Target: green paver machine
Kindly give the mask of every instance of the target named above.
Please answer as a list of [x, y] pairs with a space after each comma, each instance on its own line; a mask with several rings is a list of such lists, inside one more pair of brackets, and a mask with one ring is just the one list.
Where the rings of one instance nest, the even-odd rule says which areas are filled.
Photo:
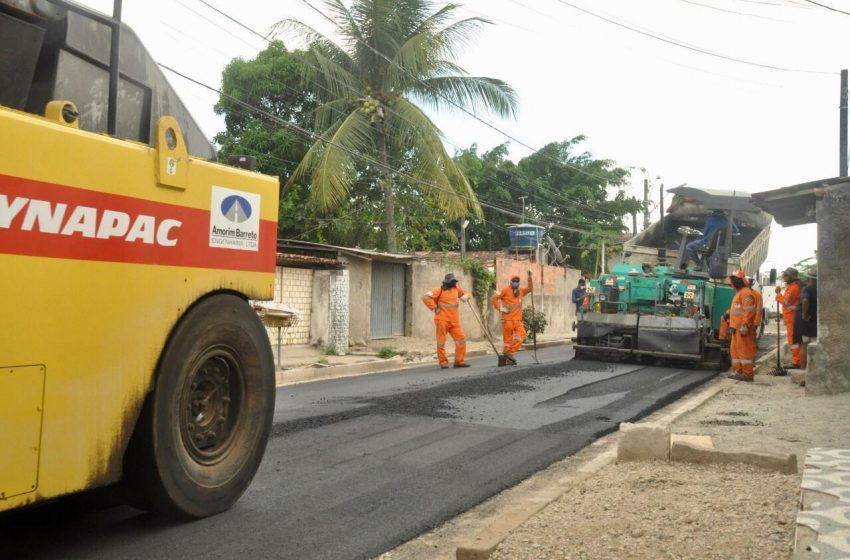
[[[688, 216], [679, 214], [665, 226], [663, 220], [656, 229], [664, 231], [675, 225], [676, 229], [658, 237], [657, 252], [652, 262], [635, 263], [631, 254], [624, 254], [623, 261], [588, 284], [588, 304], [576, 323], [577, 336], [573, 339], [576, 358], [650, 360], [658, 358], [692, 363], [700, 367], [723, 369], [729, 366], [728, 343], [718, 339], [721, 317], [730, 308], [734, 290], [728, 282], [727, 269], [730, 258], [740, 262], [740, 255], [732, 252], [732, 224], [736, 219], [736, 212], [743, 218], [760, 211], [749, 203], [749, 194], [679, 187], [671, 209], [689, 207]], [[691, 226], [703, 221], [713, 210], [724, 210], [729, 218], [729, 226], [723, 231], [716, 232], [700, 251], [704, 265], [700, 268], [689, 268], [685, 247], [688, 241], [702, 236], [702, 232]], [[678, 251], [675, 262], [667, 262], [668, 237], [679, 236]], [[755, 270], [744, 270], [754, 276], [760, 263], [753, 262]], [[758, 217], [761, 222], [771, 220], [767, 214]]]
[[638, 361], [654, 357], [696, 362], [705, 367], [721, 368], [727, 365], [728, 349], [724, 341], [717, 340], [722, 314], [729, 309], [734, 292], [733, 288], [713, 280], [705, 273], [676, 270], [672, 265], [614, 265], [612, 270], [589, 283], [589, 309], [578, 319], [575, 343], [576, 358], [632, 358]]

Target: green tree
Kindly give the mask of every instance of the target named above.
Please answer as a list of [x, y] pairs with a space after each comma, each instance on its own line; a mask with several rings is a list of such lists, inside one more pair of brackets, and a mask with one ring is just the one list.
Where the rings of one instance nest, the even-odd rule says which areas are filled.
[[[624, 188], [629, 172], [609, 160], [595, 159], [591, 153], [578, 151], [579, 145], [585, 140], [585, 136], [577, 136], [569, 140], [551, 143], [515, 164], [508, 159], [508, 144], [503, 144], [479, 156], [476, 145], [457, 153], [455, 160], [469, 178], [480, 197], [518, 215], [523, 211], [518, 197], [526, 196], [526, 221], [547, 227], [547, 234], [570, 256], [572, 265], [587, 270], [593, 269], [602, 238], [606, 240], [606, 252], [615, 251], [625, 229], [623, 217], [641, 209], [641, 203], [632, 197], [627, 197]], [[504, 215], [496, 210], [484, 208], [485, 221], [474, 222], [468, 230], [469, 248], [474, 249], [499, 250], [508, 245], [507, 224], [519, 222], [518, 218]]]
[[[214, 108], [216, 114], [225, 116], [225, 130], [214, 137], [214, 142], [220, 147], [219, 160], [226, 161], [232, 155], [248, 155], [256, 157], [259, 171], [280, 177], [282, 184], [286, 182], [309, 147], [309, 140], [280, 122], [285, 121], [302, 127], [309, 126], [316, 103], [315, 95], [302, 86], [301, 75], [304, 69], [298, 52], [289, 52], [281, 41], [274, 41], [252, 60], [236, 58], [227, 65], [222, 74], [222, 95]], [[315, 225], [316, 211], [309, 208], [309, 191], [301, 185], [292, 185], [281, 193], [279, 224], [279, 235], [290, 236], [307, 230]], [[258, 113], [253, 107], [261, 109], [265, 114]]]
[[[395, 203], [400, 181], [387, 168], [403, 168], [419, 181], [407, 188], [421, 192], [422, 201], [437, 205], [451, 221], [469, 213], [481, 215], [473, 190], [454, 160], [446, 153], [440, 131], [417, 103], [439, 111], [454, 104], [474, 111], [485, 110], [503, 117], [515, 115], [517, 103], [515, 91], [503, 81], [491, 78], [469, 76], [456, 63], [457, 55], [487, 20], [476, 17], [456, 20], [456, 3], [439, 7], [431, 0], [354, 0], [349, 8], [340, 0], [325, 0], [324, 7], [336, 25], [341, 45], [298, 20], [279, 21], [277, 30], [294, 32], [310, 41], [305, 57], [304, 77], [321, 102], [315, 113], [314, 130], [329, 142], [315, 140], [288, 181], [291, 185], [311, 177], [313, 199], [323, 210], [330, 210], [347, 200], [363, 175], [374, 175], [383, 198], [387, 250], [398, 251]], [[366, 155], [378, 161], [378, 165], [365, 165], [351, 154]]]

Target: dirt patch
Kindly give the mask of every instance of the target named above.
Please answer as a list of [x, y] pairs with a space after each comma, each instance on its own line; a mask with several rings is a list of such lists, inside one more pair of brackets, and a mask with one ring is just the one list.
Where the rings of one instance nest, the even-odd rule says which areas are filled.
[[800, 480], [799, 475], [783, 475], [744, 465], [688, 465], [660, 462], [614, 463], [564, 495], [526, 523], [501, 544], [492, 558], [496, 560], [535, 559], [719, 559], [744, 558], [756, 560], [777, 560], [791, 557]]
[[703, 420], [699, 422], [700, 425], [713, 426], [761, 426], [765, 425], [761, 421], [755, 420], [741, 420], [719, 419], [711, 419], [709, 420]]

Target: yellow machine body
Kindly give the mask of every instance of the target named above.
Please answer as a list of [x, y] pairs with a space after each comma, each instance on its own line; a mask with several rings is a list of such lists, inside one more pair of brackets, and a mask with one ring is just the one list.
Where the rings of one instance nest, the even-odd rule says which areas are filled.
[[157, 365], [171, 332], [186, 310], [209, 295], [222, 292], [238, 294], [247, 299], [271, 299], [273, 294], [279, 183], [273, 178], [188, 157], [178, 123], [168, 116], [159, 119], [154, 147], [79, 130], [61, 120], [61, 111], [48, 111], [46, 119], [0, 107], [0, 430], [0, 511], [115, 482], [121, 477], [123, 456], [145, 400], [154, 385]]

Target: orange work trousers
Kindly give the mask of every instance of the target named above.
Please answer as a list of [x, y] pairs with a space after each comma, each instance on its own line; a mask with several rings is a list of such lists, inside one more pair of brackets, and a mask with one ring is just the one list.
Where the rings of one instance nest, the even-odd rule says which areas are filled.
[[455, 345], [455, 349], [454, 364], [460, 364], [464, 363], [466, 348], [466, 341], [464, 332], [459, 322], [439, 320], [435, 320], [437, 347], [437, 354], [440, 365], [445, 365], [449, 362], [445, 347], [448, 333], [453, 338]]
[[522, 343], [525, 338], [527, 333], [521, 320], [507, 320], [502, 321], [503, 339], [503, 349], [506, 354], [513, 354], [521, 348]]
[[731, 339], [730, 354], [733, 368], [737, 374], [747, 377], [754, 377], [754, 365], [757, 351], [756, 328], [751, 328], [746, 336], [742, 335], [737, 329], [732, 335]]
[[786, 327], [786, 336], [788, 345], [791, 350], [792, 358], [792, 364], [798, 366], [800, 365], [800, 349], [799, 344], [794, 343], [793, 339], [794, 331], [794, 317], [792, 314], [790, 318], [786, 316], [782, 316]]

